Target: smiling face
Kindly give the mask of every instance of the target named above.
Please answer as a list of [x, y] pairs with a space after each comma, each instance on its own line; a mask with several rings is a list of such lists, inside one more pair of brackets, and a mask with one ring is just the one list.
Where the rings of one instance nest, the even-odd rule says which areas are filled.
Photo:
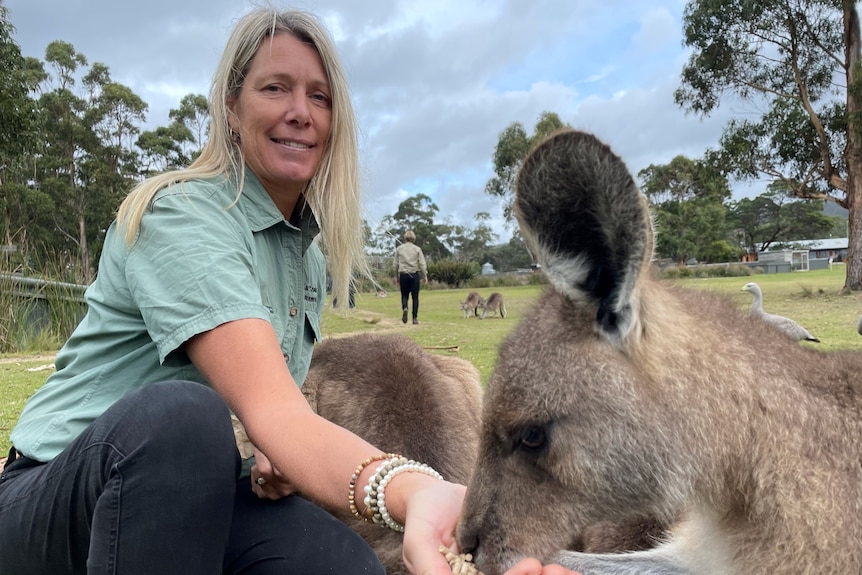
[[332, 117], [332, 96], [329, 82], [320, 58], [314, 47], [299, 40], [289, 33], [279, 33], [263, 42], [252, 60], [241, 90], [236, 98], [229, 103], [229, 123], [232, 130], [238, 134], [241, 149], [247, 165], [254, 172], [285, 217], [289, 218], [302, 189], [314, 175], [323, 156], [329, 135]]

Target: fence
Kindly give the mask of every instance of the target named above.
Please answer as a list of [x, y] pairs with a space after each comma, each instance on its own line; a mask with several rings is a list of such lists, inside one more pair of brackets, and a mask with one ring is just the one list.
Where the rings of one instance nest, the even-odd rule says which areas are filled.
[[47, 335], [58, 339], [62, 342], [71, 332], [87, 311], [87, 307], [83, 296], [87, 286], [75, 284], [26, 277], [16, 274], [0, 273], [0, 304], [8, 310], [3, 326], [2, 343], [5, 350], [18, 350], [30, 348], [32, 343]]

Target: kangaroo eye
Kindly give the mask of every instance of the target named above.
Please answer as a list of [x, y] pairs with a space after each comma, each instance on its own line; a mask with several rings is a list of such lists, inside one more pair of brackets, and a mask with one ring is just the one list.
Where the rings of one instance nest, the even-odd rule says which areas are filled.
[[532, 454], [536, 454], [544, 449], [547, 444], [547, 432], [545, 426], [535, 425], [530, 425], [520, 429], [513, 435], [513, 451], [518, 450], [524, 451]]

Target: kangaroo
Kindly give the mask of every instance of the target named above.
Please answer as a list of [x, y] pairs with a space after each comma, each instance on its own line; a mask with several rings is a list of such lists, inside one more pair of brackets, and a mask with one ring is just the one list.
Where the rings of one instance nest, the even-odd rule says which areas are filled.
[[[477, 454], [481, 412], [482, 390], [479, 373], [473, 364], [461, 358], [429, 353], [406, 337], [398, 335], [359, 334], [347, 337], [328, 339], [315, 346], [311, 366], [302, 390], [311, 407], [321, 416], [352, 431], [386, 452], [396, 452], [434, 467], [447, 480], [467, 484]], [[402, 558], [402, 534], [357, 519], [347, 510], [345, 494], [345, 506], [330, 511], [350, 525], [372, 545], [390, 575], [409, 575]]]
[[501, 318], [506, 318], [506, 309], [502, 294], [494, 291], [489, 297], [480, 307], [484, 310], [480, 318], [481, 319], [485, 319], [489, 311], [495, 315], [496, 315], [498, 311]]
[[[544, 294], [502, 345], [484, 397], [480, 449], [457, 534], [461, 551], [472, 553], [478, 568], [488, 575], [499, 575], [525, 556], [558, 563], [585, 574], [688, 574], [861, 573], [862, 561], [862, 353], [805, 349], [720, 295], [677, 287], [650, 277], [653, 237], [648, 204], [622, 160], [593, 135], [566, 129], [550, 136], [528, 155], [516, 179], [515, 212], [523, 237], [550, 279]], [[666, 537], [653, 548], [624, 554], [564, 552], [586, 525], [604, 521], [625, 522], [637, 517], [652, 518], [671, 527]]]
[[467, 297], [466, 301], [460, 303], [460, 308], [463, 313], [463, 317], [468, 319], [471, 315], [478, 316], [478, 308], [485, 304], [485, 300], [476, 292], [470, 292]]

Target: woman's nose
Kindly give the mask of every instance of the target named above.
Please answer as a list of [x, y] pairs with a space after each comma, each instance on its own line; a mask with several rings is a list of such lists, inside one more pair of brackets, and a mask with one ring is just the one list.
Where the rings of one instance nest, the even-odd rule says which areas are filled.
[[292, 94], [288, 102], [288, 109], [286, 112], [285, 118], [288, 123], [295, 123], [299, 125], [304, 125], [308, 124], [311, 118], [307, 96], [304, 91], [296, 90]]

